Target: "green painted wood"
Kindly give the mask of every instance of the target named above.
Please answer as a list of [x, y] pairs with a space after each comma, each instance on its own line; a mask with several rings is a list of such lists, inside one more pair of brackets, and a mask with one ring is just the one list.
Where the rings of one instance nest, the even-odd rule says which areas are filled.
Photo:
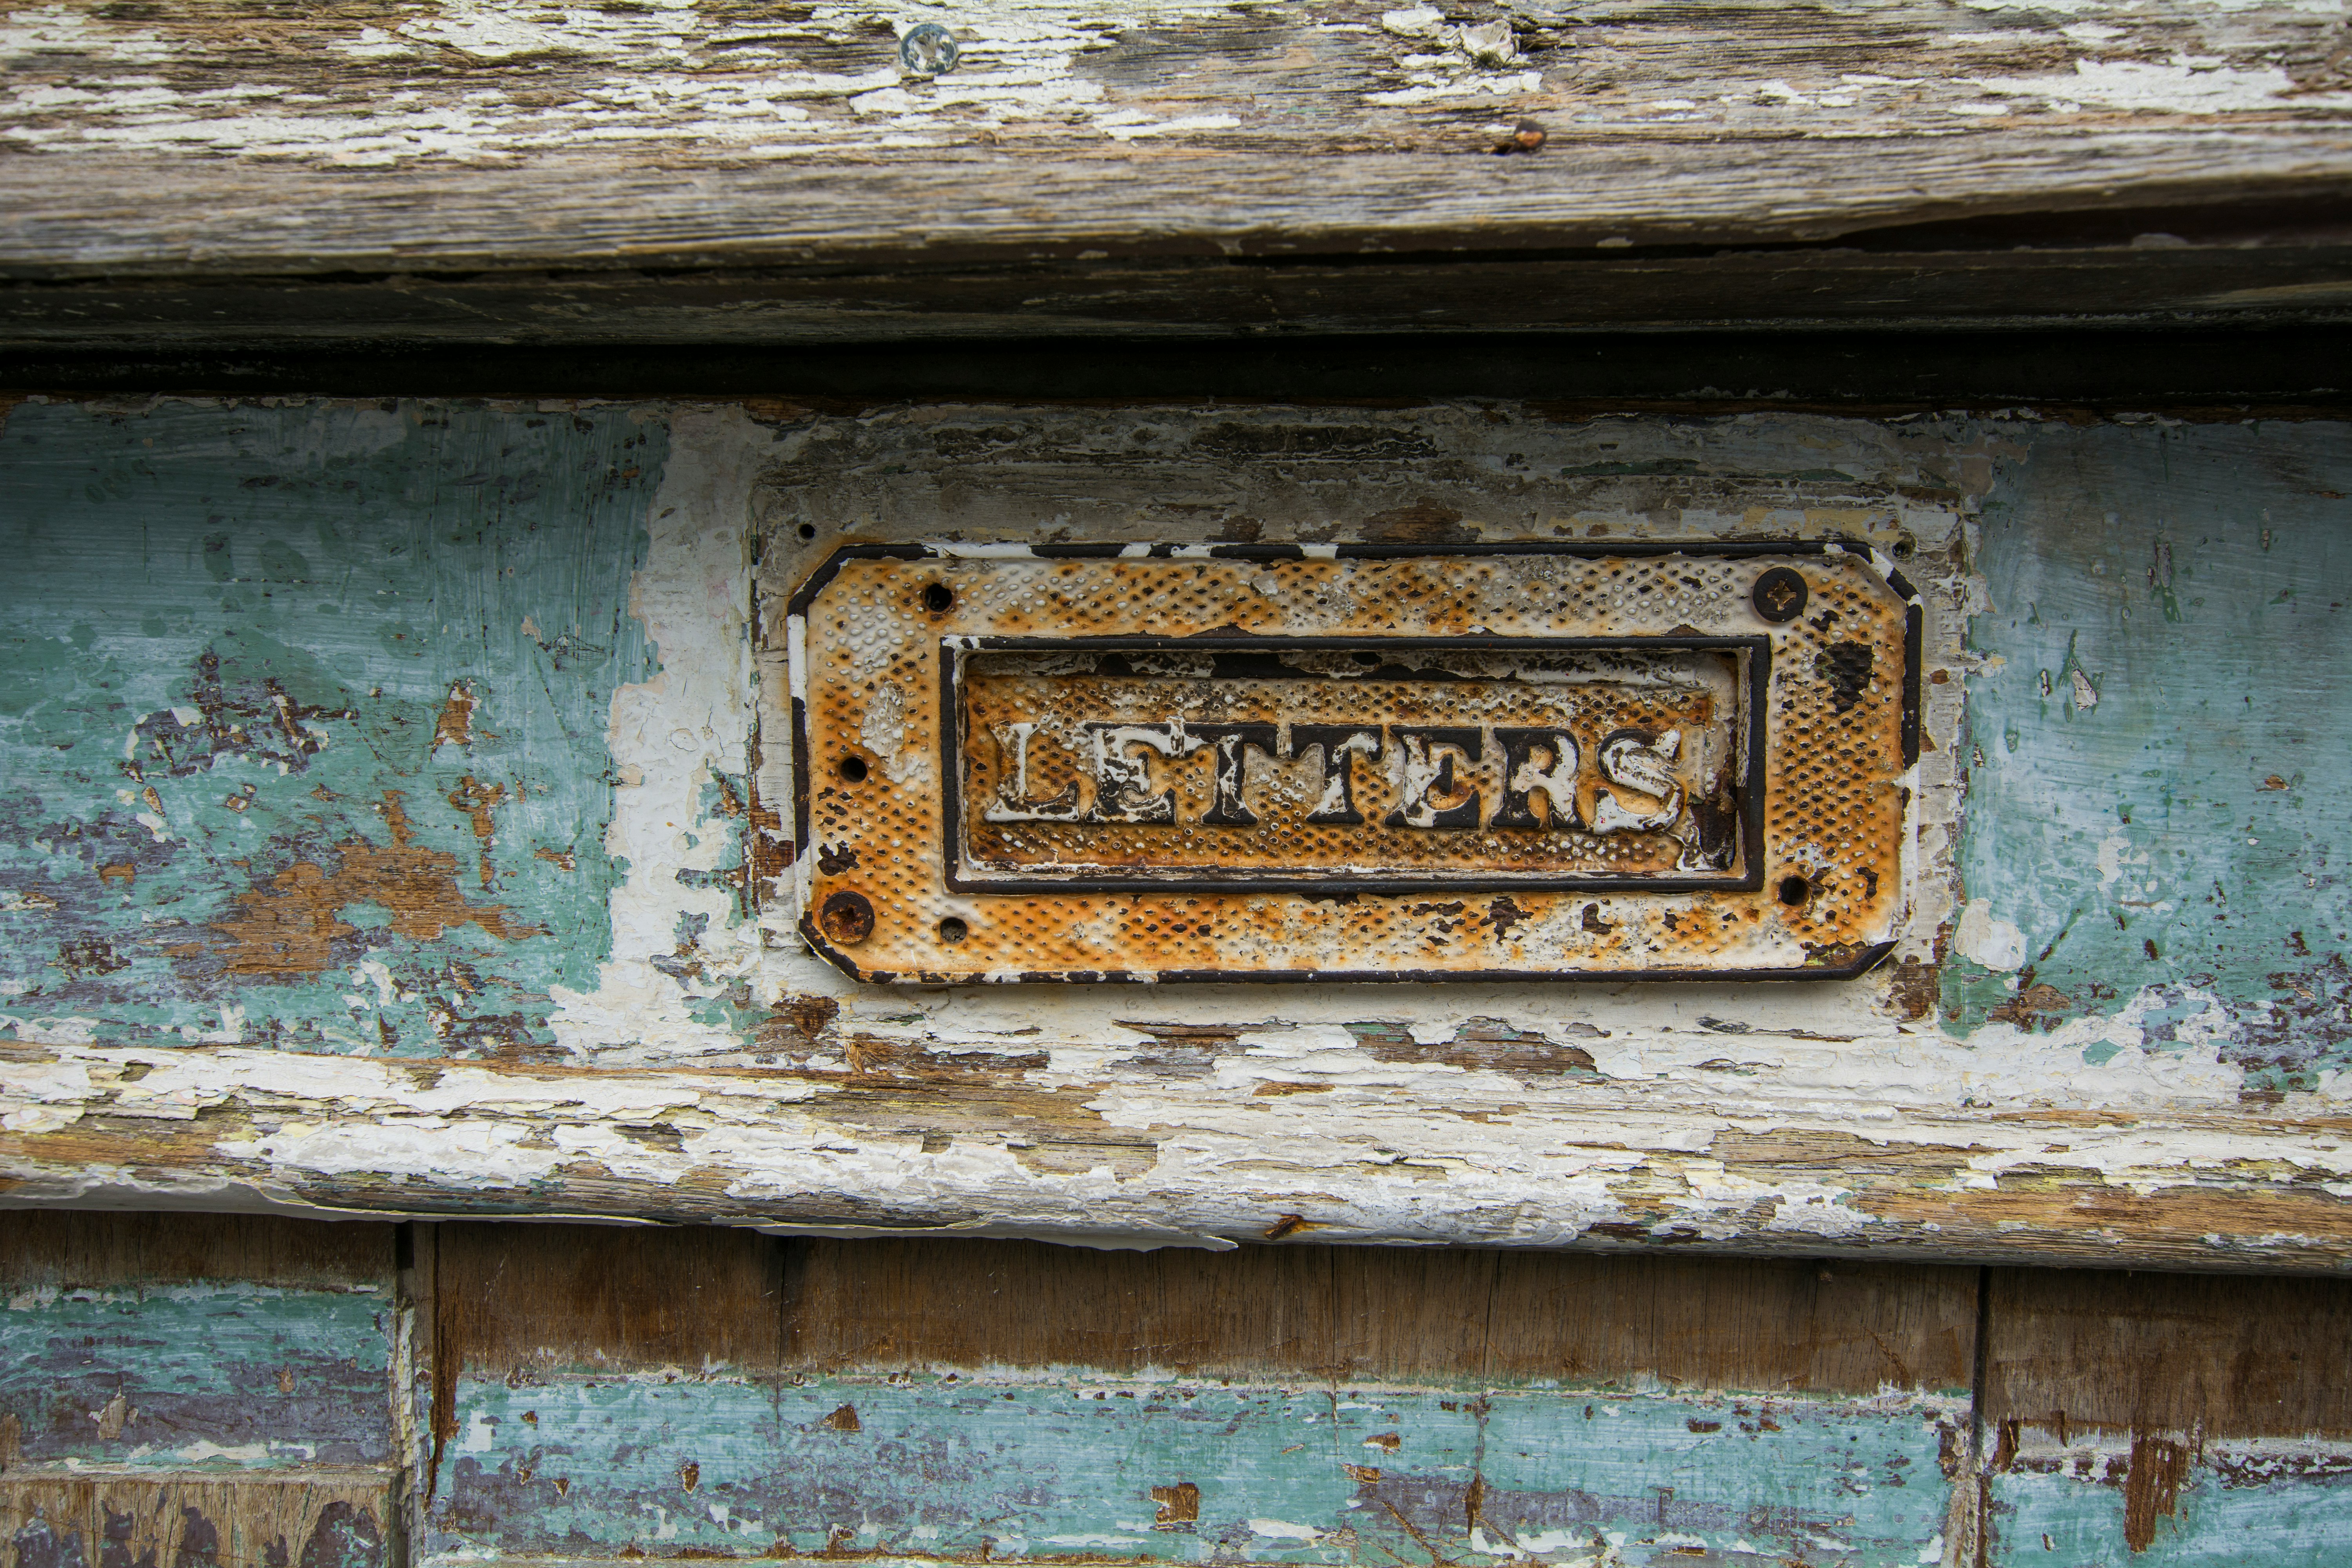
[[2079, 1474], [2074, 1463], [1996, 1476], [1990, 1485], [1991, 1563], [2000, 1568], [2225, 1568], [2257, 1563], [2266, 1568], [2339, 1568], [2352, 1561], [2352, 1455], [2282, 1444], [2273, 1449], [2214, 1450], [2189, 1468], [2168, 1510], [2150, 1513], [2146, 1543], [2135, 1551], [2129, 1526], [2128, 1463], [2112, 1455], [2084, 1455]]
[[649, 487], [662, 462], [664, 425], [620, 411], [543, 413], [463, 405], [103, 407], [30, 404], [7, 416], [0, 549], [14, 564], [0, 590], [0, 939], [11, 952], [0, 1008], [21, 1039], [176, 1038], [337, 1053], [530, 1054], [545, 1045], [552, 987], [590, 988], [609, 939], [606, 896], [615, 874], [601, 843], [613, 786], [604, 739], [614, 686], [646, 675], [652, 657], [627, 602]]
[[15, 1423], [16, 1459], [32, 1465], [125, 1467], [158, 1471], [200, 1467], [244, 1469], [390, 1464], [394, 1457], [389, 1374], [394, 1306], [387, 1290], [361, 1286], [341, 1290], [284, 1289], [233, 1283], [179, 1283], [101, 1289], [26, 1289], [0, 1300], [0, 1424]]
[[2066, 1046], [2095, 1068], [2132, 1043], [2160, 1058], [2211, 1044], [2256, 1092], [2314, 1089], [2352, 1059], [2351, 882], [2344, 877], [2341, 826], [2352, 809], [2344, 744], [2352, 728], [2352, 436], [2339, 426], [2253, 419], [2205, 425], [2155, 419], [2042, 435], [2002, 462], [1982, 508], [1977, 560], [1990, 604], [1970, 622], [1970, 644], [1991, 665], [1969, 682], [1968, 800], [1963, 876], [1974, 910], [1947, 969], [1946, 1017], [1963, 1033], [1990, 1021], [2066, 1034]]
[[824, 1377], [774, 1384], [656, 1373], [460, 1382], [423, 1552], [429, 1562], [482, 1553], [608, 1557], [632, 1546], [652, 1553], [845, 1551], [890, 1556], [1080, 1557], [1195, 1563], [1506, 1562], [1534, 1554], [1559, 1563], [1769, 1558], [1888, 1565], [1938, 1562], [1950, 1491], [1944, 1468], [1967, 1422], [1960, 1405], [1932, 1398], [1835, 1401], [1519, 1385], [1482, 1391], [1256, 1386], [1138, 1380]]

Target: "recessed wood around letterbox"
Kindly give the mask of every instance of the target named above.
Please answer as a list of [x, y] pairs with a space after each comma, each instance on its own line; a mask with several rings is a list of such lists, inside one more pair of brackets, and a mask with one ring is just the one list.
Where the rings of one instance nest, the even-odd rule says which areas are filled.
[[858, 978], [883, 982], [1845, 976], [1883, 956], [1902, 916], [1907, 774], [1917, 752], [1918, 601], [1890, 563], [1860, 543], [1803, 542], [1713, 547], [1510, 548], [1456, 552], [1361, 547], [866, 547], [837, 552], [789, 606], [803, 933], [817, 951]]

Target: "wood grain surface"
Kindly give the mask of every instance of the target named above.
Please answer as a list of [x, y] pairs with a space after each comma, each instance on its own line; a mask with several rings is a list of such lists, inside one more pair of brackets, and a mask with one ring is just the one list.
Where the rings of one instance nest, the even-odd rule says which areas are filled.
[[360, 1221], [331, 1225], [265, 1215], [194, 1213], [134, 1214], [62, 1210], [13, 1209], [0, 1212], [0, 1288], [15, 1289], [68, 1289], [155, 1282], [235, 1281], [273, 1288], [344, 1287], [362, 1282], [389, 1289], [393, 1276], [394, 1228], [391, 1224]]
[[[2352, 1316], [2352, 1282], [1867, 1264], [1255, 1245], [1230, 1251], [1094, 1252], [1020, 1242], [799, 1239], [724, 1228], [462, 1223], [397, 1226], [402, 1284], [387, 1307], [415, 1328], [375, 1343], [376, 1376], [330, 1407], [276, 1397], [313, 1373], [295, 1352], [356, 1326], [321, 1308], [381, 1277], [373, 1249], [337, 1277], [331, 1260], [395, 1227], [298, 1222], [191, 1225], [212, 1261], [155, 1247], [173, 1215], [108, 1214], [7, 1229], [0, 1342], [0, 1538], [20, 1567], [445, 1568], [490, 1559], [572, 1562], [877, 1556], [919, 1563], [1066, 1556], [1115, 1563], [1227, 1563], [1313, 1568], [1428, 1557], [1473, 1568], [1755, 1559], [1968, 1568], [2026, 1563], [2332, 1562], [2352, 1512], [2342, 1481], [2352, 1424], [2334, 1377]], [[217, 1410], [178, 1412], [177, 1440], [233, 1435], [222, 1419], [239, 1405], [267, 1419], [278, 1448], [142, 1445], [141, 1408], [206, 1356], [227, 1373]], [[184, 1312], [193, 1289], [271, 1313], [275, 1341], [244, 1341]], [[405, 1434], [398, 1459], [352, 1465], [301, 1450], [364, 1424]], [[38, 1450], [54, 1409], [112, 1447], [64, 1463]], [[78, 1368], [94, 1352], [125, 1398], [103, 1404]], [[96, 1338], [71, 1331], [60, 1310], [107, 1325]]]
[[2199, 1432], [2220, 1439], [2281, 1435], [2352, 1437], [2352, 1391], [2336, 1372], [2352, 1353], [2352, 1289], [2338, 1280], [2245, 1279], [2133, 1272], [1996, 1269], [1990, 1272], [1985, 1330], [1997, 1349], [1987, 1358], [1986, 1419], [2037, 1426], [2053, 1435], [2104, 1428], [2110, 1432]]
[[269, 1568], [297, 1563], [307, 1568], [386, 1568], [394, 1559], [392, 1477], [380, 1469], [273, 1476], [194, 1473], [138, 1475], [0, 1475], [0, 1540], [10, 1543], [19, 1563], [163, 1563], [237, 1568]]
[[[962, 38], [958, 68], [934, 79], [908, 74], [897, 56], [908, 15], [864, 2], [803, 12], [719, 0], [621, 14], [486, 0], [289, 12], [246, 3], [131, 13], [81, 0], [25, 14], [0, 34], [13, 91], [0, 105], [0, 263], [8, 336], [41, 342], [783, 342], [1045, 331], [1088, 335], [1755, 321], [2279, 319], [2341, 311], [2352, 111], [2340, 18], [2294, 5], [2073, 5], [2063, 15], [1922, 0], [1839, 6], [1565, 7], [1472, 2], [1440, 10], [1338, 0], [1300, 7], [1209, 0], [944, 6], [924, 14]], [[1476, 258], [1518, 259], [1505, 272], [1461, 271]]]
[[1450, 1251], [1254, 1247], [1234, 1252], [1081, 1253], [1032, 1243], [878, 1242], [795, 1243], [791, 1360], [819, 1368], [1089, 1365], [1134, 1372], [1162, 1366], [1198, 1375], [1313, 1374], [1335, 1379], [1471, 1381], [1650, 1376], [1675, 1385], [1752, 1387], [1821, 1394], [1966, 1387], [1972, 1358], [1978, 1280], [1972, 1269], [1822, 1262], [1621, 1258]]

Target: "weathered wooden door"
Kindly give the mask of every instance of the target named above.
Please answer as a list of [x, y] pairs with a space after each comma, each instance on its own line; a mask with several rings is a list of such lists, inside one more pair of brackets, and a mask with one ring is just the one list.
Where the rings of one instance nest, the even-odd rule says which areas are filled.
[[901, 8], [422, 1], [363, 7], [41, 5], [0, 18], [0, 1529], [9, 1568], [429, 1568], [666, 1557], [1150, 1564], [2093, 1563], [2352, 1561], [2346, 1258], [2347, 621], [2344, 17], [2326, 5], [1864, 3], [1841, 9], [998, 3]]

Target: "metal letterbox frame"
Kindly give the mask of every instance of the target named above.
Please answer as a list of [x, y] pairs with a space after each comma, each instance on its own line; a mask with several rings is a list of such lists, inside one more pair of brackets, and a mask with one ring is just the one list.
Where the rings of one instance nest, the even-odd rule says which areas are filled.
[[[1862, 542], [1832, 540], [1481, 547], [868, 545], [840, 549], [814, 572], [786, 606], [801, 933], [814, 950], [860, 980], [905, 984], [1037, 981], [1846, 978], [1884, 958], [1900, 924], [1918, 730], [1922, 604], [1890, 560]], [[967, 671], [974, 658], [1034, 657], [1069, 666], [1322, 658], [1349, 651], [1397, 676], [1383, 661], [1565, 658], [1606, 651], [1715, 656], [1738, 661], [1740, 828], [1736, 874], [1542, 875], [1440, 865], [1403, 875], [1318, 868], [1129, 866], [1104, 872], [975, 875], [965, 860], [965, 770], [981, 765], [963, 730]], [[1330, 623], [1286, 600], [1346, 605]]]

